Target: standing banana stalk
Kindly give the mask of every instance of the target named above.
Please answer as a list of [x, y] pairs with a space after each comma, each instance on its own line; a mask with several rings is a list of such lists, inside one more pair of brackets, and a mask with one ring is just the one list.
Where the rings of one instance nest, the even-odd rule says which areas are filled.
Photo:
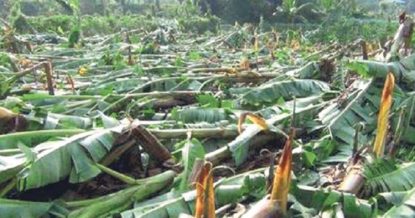
[[387, 76], [382, 94], [381, 103], [378, 118], [378, 123], [375, 141], [373, 150], [376, 157], [382, 157], [384, 153], [385, 141], [387, 133], [388, 126], [389, 120], [388, 118], [391, 105], [392, 105], [392, 93], [394, 88], [395, 82], [394, 76], [391, 72]]
[[292, 128], [291, 133], [285, 144], [278, 166], [275, 171], [275, 176], [273, 182], [273, 186], [272, 191], [270, 196], [268, 196], [260, 201], [243, 216], [243, 218], [254, 218], [279, 217], [283, 217], [287, 212], [287, 208], [288, 194], [290, 187], [291, 180], [292, 158], [292, 146], [293, 140], [295, 136], [295, 130], [296, 129]]

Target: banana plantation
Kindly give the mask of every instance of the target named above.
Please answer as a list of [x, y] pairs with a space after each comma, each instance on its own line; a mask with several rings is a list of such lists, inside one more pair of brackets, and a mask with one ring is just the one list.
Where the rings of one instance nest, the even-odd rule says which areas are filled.
[[0, 218], [46, 218], [50, 217], [93, 218], [100, 217], [145, 218], [216, 218], [316, 217], [329, 218], [415, 217], [415, 54], [414, 50], [415, 0], [100, 0], [0, 0]]

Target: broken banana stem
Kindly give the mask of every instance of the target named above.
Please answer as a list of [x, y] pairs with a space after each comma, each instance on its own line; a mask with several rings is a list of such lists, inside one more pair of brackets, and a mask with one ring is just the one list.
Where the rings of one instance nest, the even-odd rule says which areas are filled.
[[346, 192], [354, 194], [357, 194], [363, 186], [364, 185], [363, 166], [359, 163], [355, 165], [354, 165], [350, 168], [346, 174], [345, 178], [343, 180], [338, 189], [340, 191]]
[[281, 208], [277, 205], [279, 205], [278, 201], [270, 199], [270, 196], [267, 196], [267, 197], [263, 199], [258, 202], [246, 213], [241, 217], [244, 218], [275, 218], [284, 217], [284, 216], [281, 212]]
[[243, 131], [243, 124], [247, 118], [249, 120], [252, 122], [257, 125], [263, 130], [268, 130], [269, 128], [268, 123], [267, 125], [266, 120], [259, 116], [250, 112], [246, 112], [248, 113], [242, 113], [238, 121], [238, 131], [240, 135]]
[[295, 129], [292, 127], [290, 135], [286, 142], [280, 159], [279, 164], [275, 171], [272, 191], [270, 196], [268, 196], [260, 201], [249, 210], [243, 217], [246, 218], [257, 217], [261, 218], [270, 217], [283, 217], [287, 212], [287, 207], [288, 195], [290, 187], [291, 180], [292, 158], [292, 146], [293, 140], [295, 136]]
[[158, 139], [150, 132], [145, 128], [141, 126], [138, 126], [132, 129], [132, 133], [136, 139], [136, 141], [140, 142], [141, 145], [147, 153], [151, 156], [155, 158], [158, 162], [163, 163], [168, 160], [172, 158], [171, 154], [170, 153]]

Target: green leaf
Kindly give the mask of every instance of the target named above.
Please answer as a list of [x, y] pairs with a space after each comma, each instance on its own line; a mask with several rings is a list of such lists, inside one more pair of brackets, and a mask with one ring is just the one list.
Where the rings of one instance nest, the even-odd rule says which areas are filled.
[[376, 217], [377, 212], [368, 201], [356, 198], [357, 197], [353, 195], [348, 193], [342, 193], [337, 191], [325, 189], [319, 189], [307, 186], [299, 186], [294, 189], [293, 193], [297, 201], [306, 207], [315, 209], [317, 211], [321, 211], [330, 208], [334, 205], [339, 204], [339, 203], [343, 205], [343, 212], [346, 218], [347, 217], [365, 218]]
[[373, 163], [366, 164], [363, 171], [366, 181], [364, 186], [362, 190], [364, 195], [368, 196], [382, 192], [389, 192], [404, 191], [412, 189], [415, 185], [415, 162], [410, 163], [401, 165], [396, 165], [394, 161], [385, 159], [377, 160]]
[[48, 113], [48, 114], [45, 119], [44, 124], [44, 129], [69, 129], [74, 128], [83, 129], [87, 129], [92, 127], [92, 119], [87, 117], [73, 116], [69, 115], [65, 115], [53, 113]]
[[196, 159], [204, 159], [205, 151], [203, 145], [196, 139], [189, 139], [191, 140], [187, 140], [187, 141], [182, 149], [182, 160], [184, 169], [181, 175], [180, 190], [184, 191], [188, 189], [190, 184], [189, 184], [188, 180]]
[[230, 100], [223, 100], [219, 103], [221, 103], [221, 108], [228, 109], [234, 109], [235, 107], [234, 102]]
[[188, 58], [193, 61], [196, 61], [201, 59], [202, 58], [200, 54], [201, 53], [199, 53], [196, 51], [192, 51], [188, 54]]
[[177, 57], [176, 57], [174, 66], [175, 65], [177, 67], [184, 67], [185, 65], [186, 64], [180, 56], [179, 56]]
[[383, 217], [387, 218], [404, 217], [412, 217], [415, 213], [414, 204], [415, 206], [415, 188], [407, 192], [399, 204], [393, 207], [384, 214]]
[[124, 126], [119, 126], [111, 129], [97, 130], [83, 133], [58, 141], [51, 141], [40, 144], [33, 148], [32, 150], [36, 157], [30, 165], [24, 166], [27, 159], [19, 155], [4, 157], [0, 156], [3, 161], [0, 161], [0, 182], [7, 180], [16, 175], [12, 175], [10, 171], [16, 172], [16, 169], [20, 171], [17, 176], [18, 182], [18, 189], [21, 191], [42, 187], [46, 185], [60, 181], [68, 177], [71, 183], [84, 182], [96, 176], [100, 171], [94, 164], [103, 158], [111, 149], [116, 139], [120, 134]]
[[85, 132], [85, 130], [79, 129], [65, 129], [61, 130], [47, 130], [31, 131], [12, 133], [4, 135], [0, 135], [0, 149], [14, 149], [18, 148], [18, 144], [21, 143], [29, 147], [33, 147], [36, 145], [51, 139], [62, 137], [67, 137], [75, 135], [80, 133]]
[[278, 81], [270, 83], [251, 89], [247, 93], [242, 95], [239, 100], [243, 104], [251, 105], [253, 106], [268, 105], [272, 105], [280, 103], [282, 97], [285, 101], [293, 98], [291, 97], [306, 97], [326, 92], [330, 90], [328, 84], [321, 81], [315, 80], [298, 79], [296, 80], [292, 80]]
[[30, 164], [31, 163], [36, 159], [37, 155], [29, 148], [23, 144], [19, 142], [18, 147], [24, 154], [26, 158], [26, 163]]
[[74, 48], [74, 46], [78, 43], [79, 43], [81, 36], [81, 31], [79, 27], [80, 26], [74, 26], [71, 31], [68, 37], [68, 44], [69, 48]]
[[369, 66], [367, 64], [356, 62], [349, 62], [346, 66], [352, 71], [356, 72], [358, 74], [364, 77], [368, 77]]
[[197, 96], [197, 101], [201, 107], [206, 108], [217, 108], [219, 107], [219, 103], [218, 99], [216, 99], [213, 95], [209, 94], [202, 94]]
[[[248, 154], [249, 148], [249, 141], [260, 132], [261, 132], [261, 128], [256, 125], [250, 125], [236, 138], [227, 145], [229, 149], [232, 153], [232, 156], [237, 166], [241, 165], [246, 159]], [[277, 132], [281, 131], [273, 125], [278, 124], [285, 122], [291, 118], [292, 112], [288, 113], [278, 114], [265, 121], [271, 126], [270, 130]], [[321, 104], [315, 105], [309, 104], [309, 106], [296, 109], [296, 116], [303, 116], [312, 114], [317, 110], [323, 106]]]
[[107, 116], [103, 113], [100, 111], [98, 111], [99, 114], [102, 120], [104, 127], [105, 128], [112, 128], [120, 125], [120, 122], [116, 119], [112, 117]]
[[314, 166], [317, 159], [317, 155], [312, 151], [310, 147], [304, 147], [302, 154], [303, 154], [303, 160], [305, 164], [307, 167], [311, 167]]
[[[239, 202], [246, 197], [262, 198], [266, 192], [266, 178], [263, 173], [263, 169], [252, 171], [226, 178], [216, 183], [215, 188], [215, 195], [216, 203], [218, 207], [229, 204]], [[194, 190], [178, 195], [174, 192], [170, 192], [156, 197], [143, 202], [139, 202], [135, 204], [135, 208], [122, 212], [120, 216], [124, 218], [139, 217], [178, 217], [179, 213], [190, 214], [194, 214], [195, 197], [196, 197]]]
[[135, 67], [134, 65], [133, 72], [134, 73], [138, 76], [143, 76], [144, 74], [144, 70], [140, 65], [136, 65]]
[[180, 121], [186, 123], [194, 123], [203, 122], [214, 123], [219, 121], [226, 120], [228, 119], [228, 115], [227, 111], [223, 109], [213, 108], [187, 108], [189, 109], [175, 110], [172, 114], [172, 118], [176, 120], [176, 121]]
[[67, 214], [61, 214], [57, 211], [55, 206], [54, 208], [54, 203], [47, 203], [35, 202], [23, 201], [3, 199], [0, 199], [0, 213], [2, 217], [14, 218], [31, 217], [49, 217], [54, 215], [63, 217]]

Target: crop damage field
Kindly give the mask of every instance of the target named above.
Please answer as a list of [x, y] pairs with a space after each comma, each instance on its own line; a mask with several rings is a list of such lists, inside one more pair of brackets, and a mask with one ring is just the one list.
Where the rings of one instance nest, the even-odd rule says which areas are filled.
[[393, 10], [382, 4], [379, 11], [368, 11], [361, 5], [348, 2], [316, 1], [305, 3], [286, 0], [272, 8], [256, 6], [250, 1], [245, 1], [240, 8], [228, 0], [224, 14], [206, 1], [167, 2], [101, 1], [107, 3], [94, 5], [73, 1], [0, 1], [0, 6], [9, 7], [9, 12], [1, 10], [0, 55], [0, 217], [354, 217], [415, 217], [414, 201], [415, 191], [414, 83], [415, 57], [412, 53], [414, 23], [408, 6]]

